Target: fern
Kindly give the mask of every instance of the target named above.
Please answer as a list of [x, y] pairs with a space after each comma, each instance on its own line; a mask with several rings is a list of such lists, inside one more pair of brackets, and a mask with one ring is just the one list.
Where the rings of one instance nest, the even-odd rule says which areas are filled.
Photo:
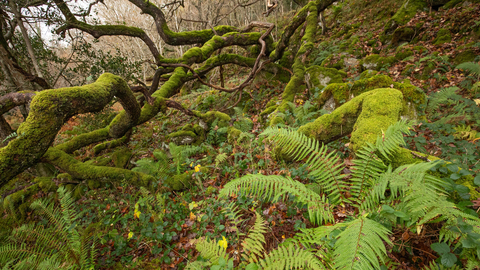
[[133, 171], [144, 173], [155, 177], [158, 179], [164, 179], [168, 176], [169, 170], [169, 161], [167, 155], [162, 151], [157, 151], [157, 150], [152, 153], [157, 161], [153, 161], [155, 160], [148, 158], [140, 159], [134, 163], [138, 166], [134, 168], [131, 170]]
[[434, 262], [430, 262], [430, 264], [424, 268], [422, 269], [425, 270], [458, 270], [462, 269], [457, 265], [452, 266], [454, 267], [445, 267], [442, 265], [438, 264]]
[[338, 235], [338, 239], [335, 244], [335, 263], [336, 269], [380, 269], [380, 265], [377, 258], [379, 258], [383, 263], [383, 259], [386, 255], [386, 249], [384, 243], [391, 244], [391, 242], [388, 236], [391, 232], [380, 224], [365, 217], [360, 217], [353, 221], [335, 225], [338, 227], [347, 227], [344, 231]]
[[465, 70], [466, 71], [470, 74], [476, 77], [477, 80], [480, 79], [480, 64], [472, 62], [465, 62], [456, 66], [457, 69]]
[[440, 90], [440, 91], [430, 95], [428, 103], [426, 110], [428, 113], [432, 113], [438, 109], [440, 104], [443, 104], [447, 102], [451, 102], [452, 100], [458, 96], [455, 92], [460, 89], [457, 87], [448, 87]]
[[265, 238], [263, 234], [266, 233], [266, 226], [265, 221], [259, 213], [255, 211], [256, 215], [256, 220], [254, 225], [244, 241], [243, 246], [244, 250], [243, 257], [251, 262], [258, 262], [258, 257], [261, 256], [264, 251], [263, 243], [265, 245]]
[[341, 173], [343, 169], [339, 158], [334, 151], [327, 154], [327, 148], [316, 140], [307, 137], [303, 134], [297, 132], [291, 129], [284, 129], [268, 128], [260, 135], [266, 135], [269, 139], [273, 140], [282, 151], [291, 156], [296, 160], [302, 160], [306, 159], [305, 163], [309, 165], [310, 175], [319, 184], [324, 188], [325, 193], [329, 194], [329, 198], [334, 204], [345, 200], [343, 193], [347, 190], [348, 186]]
[[267, 257], [259, 262], [261, 268], [266, 270], [270, 269], [274, 270], [287, 269], [326, 269], [321, 262], [317, 259], [313, 253], [308, 250], [303, 249], [295, 245], [291, 244], [287, 246], [282, 246], [277, 249], [272, 251]]
[[207, 238], [203, 239], [197, 240], [196, 247], [202, 257], [208, 260], [213, 264], [217, 264], [219, 259], [222, 258], [226, 259], [227, 257], [226, 251], [223, 247], [219, 246], [217, 242], [212, 240], [206, 239]]
[[256, 175], [247, 175], [227, 183], [220, 192], [220, 196], [225, 197], [233, 193], [237, 193], [238, 189], [240, 189], [240, 194], [245, 195], [251, 195], [263, 198], [267, 200], [271, 200], [275, 201], [288, 193], [294, 195], [297, 202], [307, 205], [310, 221], [313, 223], [320, 224], [324, 222], [333, 222], [334, 220], [328, 200], [323, 196], [321, 196], [309, 189], [301, 183], [290, 178], [286, 178], [281, 176], [273, 175], [267, 176], [258, 174]]
[[11, 236], [13, 243], [7, 244], [0, 247], [0, 266], [12, 265], [13, 269], [65, 269], [69, 268], [84, 269], [89, 269], [94, 264], [96, 241], [90, 236], [85, 234], [81, 234], [76, 227], [77, 221], [79, 215], [73, 204], [73, 200], [63, 187], [58, 189], [61, 207], [55, 209], [52, 204], [48, 204], [44, 201], [38, 200], [31, 204], [31, 208], [48, 220], [51, 226], [48, 229], [41, 226], [25, 225], [14, 230]]

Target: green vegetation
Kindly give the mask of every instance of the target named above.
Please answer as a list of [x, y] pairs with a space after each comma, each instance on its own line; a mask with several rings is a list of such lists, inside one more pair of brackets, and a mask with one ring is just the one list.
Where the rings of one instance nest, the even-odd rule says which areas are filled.
[[[477, 269], [480, 264], [480, 8], [478, 1], [374, 0], [349, 0], [279, 1], [266, 14], [264, 2], [215, 0], [163, 1], [161, 6], [145, 0], [91, 1], [91, 10], [73, 1], [51, 0], [47, 10], [41, 1], [8, 1], [0, 2], [0, 84], [0, 270], [25, 269], [244, 269], [248, 270], [269, 269]], [[61, 47], [30, 31], [23, 34], [18, 24], [35, 25], [48, 20], [57, 31]]]

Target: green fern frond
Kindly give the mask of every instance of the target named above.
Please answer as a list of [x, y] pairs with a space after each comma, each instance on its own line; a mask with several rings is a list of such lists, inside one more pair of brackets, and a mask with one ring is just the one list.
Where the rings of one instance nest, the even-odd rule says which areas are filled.
[[457, 87], [448, 87], [440, 90], [440, 91], [433, 94], [429, 96], [429, 100], [428, 103], [426, 110], [428, 113], [432, 113], [436, 110], [437, 110], [440, 104], [445, 104], [448, 100], [453, 98], [457, 96], [456, 91], [460, 89]]
[[204, 238], [206, 239], [200, 239], [196, 244], [196, 248], [202, 257], [208, 260], [212, 263], [214, 264], [218, 263], [219, 258], [223, 258], [226, 259], [227, 257], [226, 251], [223, 247], [219, 246], [217, 242], [213, 240], [211, 240]]
[[235, 229], [237, 234], [237, 236], [241, 236], [245, 235], [245, 234], [239, 231], [240, 224], [244, 221], [240, 218], [240, 212], [241, 212], [235, 204], [235, 202], [231, 202], [229, 205], [224, 208], [223, 212], [231, 222], [235, 225]]
[[465, 62], [456, 66], [457, 69], [465, 70], [466, 71], [472, 75], [475, 76], [480, 77], [480, 64], [472, 62]]
[[185, 268], [185, 270], [200, 270], [209, 269], [207, 268], [212, 265], [211, 264], [210, 262], [197, 261], [193, 261], [195, 262], [189, 262]]
[[262, 135], [266, 135], [269, 139], [273, 140], [282, 151], [299, 161], [307, 158], [305, 163], [309, 165], [310, 175], [314, 178], [316, 182], [323, 186], [326, 193], [329, 194], [329, 199], [334, 203], [338, 203], [345, 200], [343, 193], [347, 190], [348, 186], [342, 175], [343, 166], [335, 152], [328, 153], [325, 146], [320, 144], [317, 140], [309, 138], [305, 135], [291, 129], [270, 128], [263, 131]]
[[457, 265], [452, 266], [454, 267], [446, 267], [440, 264], [438, 264], [435, 262], [430, 262], [430, 264], [424, 268], [422, 269], [425, 270], [458, 270], [462, 269]]
[[226, 153], [221, 153], [217, 155], [215, 159], [215, 166], [218, 168], [219, 165], [227, 160], [228, 156]]
[[381, 154], [388, 160], [390, 160], [390, 158], [400, 147], [405, 145], [403, 134], [409, 134], [409, 130], [411, 126], [408, 122], [404, 120], [400, 120], [394, 124], [389, 126], [384, 134], [382, 131], [382, 136], [377, 136], [376, 147]]
[[265, 221], [261, 215], [256, 211], [256, 220], [254, 225], [251, 229], [243, 243], [244, 252], [242, 255], [243, 257], [251, 262], [258, 262], [258, 258], [264, 253], [264, 249], [263, 245], [266, 243], [264, 235], [266, 232], [266, 225]]
[[323, 265], [315, 256], [312, 252], [291, 244], [287, 246], [281, 246], [277, 249], [270, 252], [266, 258], [260, 261], [261, 269], [269, 270], [298, 269], [326, 269]]
[[358, 269], [363, 270], [376, 269], [380, 269], [379, 258], [382, 263], [386, 254], [386, 249], [384, 243], [390, 244], [391, 242], [388, 236], [391, 232], [387, 228], [376, 222], [365, 217], [360, 217], [353, 221], [341, 224], [336, 224], [340, 227], [346, 227], [344, 231], [338, 235], [338, 239], [335, 245], [335, 263], [336, 269]]
[[267, 176], [259, 174], [254, 175], [247, 175], [227, 183], [221, 191], [220, 189], [220, 196], [226, 197], [233, 193], [239, 193], [243, 195], [251, 195], [275, 201], [276, 200], [288, 193], [295, 196], [297, 202], [306, 204], [308, 209], [309, 216], [311, 223], [320, 224], [324, 222], [333, 222], [334, 220], [331, 208], [325, 196], [321, 196], [310, 190], [303, 184], [290, 178], [274, 175]]

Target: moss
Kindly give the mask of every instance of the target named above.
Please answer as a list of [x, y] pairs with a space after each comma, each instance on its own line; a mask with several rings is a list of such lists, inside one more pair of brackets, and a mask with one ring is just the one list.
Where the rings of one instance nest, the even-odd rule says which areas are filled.
[[398, 11], [389, 20], [386, 24], [384, 28], [385, 30], [385, 34], [391, 34], [398, 27], [406, 24], [410, 19], [414, 17], [417, 12], [427, 10], [427, 5], [426, 1], [422, 0], [405, 0]]
[[422, 71], [422, 73], [420, 77], [421, 80], [426, 80], [431, 77], [433, 72], [436, 68], [437, 65], [436, 62], [432, 61], [427, 61]]
[[230, 126], [229, 128], [228, 126], [227, 135], [228, 133], [227, 138], [229, 143], [233, 143], [236, 142], [238, 138], [239, 138], [242, 133], [242, 131], [232, 126]]
[[388, 87], [393, 84], [393, 80], [389, 77], [385, 75], [376, 75], [367, 79], [363, 79], [350, 83], [343, 83], [331, 84], [326, 87], [316, 103], [320, 107], [325, 106], [325, 105], [329, 99], [333, 98], [334, 104], [329, 104], [331, 105], [323, 108], [330, 111], [345, 102], [349, 100], [353, 97], [365, 92], [378, 88]]
[[383, 57], [377, 54], [373, 54], [371, 55], [366, 57], [360, 61], [360, 66], [362, 70], [370, 69], [377, 70], [388, 67], [397, 62], [397, 59], [393, 56], [387, 57]]
[[134, 185], [149, 187], [155, 181], [154, 177], [141, 173], [131, 171], [126, 169], [89, 165], [79, 161], [64, 152], [54, 148], [51, 148], [45, 153], [44, 158], [50, 163], [58, 167], [62, 170], [65, 171], [73, 177], [77, 179], [81, 179], [102, 181], [106, 180], [111, 181], [120, 181], [125, 180]]
[[5, 147], [0, 149], [0, 182], [0, 187], [6, 181], [32, 165], [40, 159], [53, 142], [56, 136], [66, 119], [78, 113], [95, 112], [102, 109], [116, 96], [127, 102], [125, 106], [129, 110], [132, 117], [132, 123], [136, 122], [136, 118], [140, 115], [140, 109], [131, 91], [125, 81], [119, 77], [111, 74], [106, 73], [100, 76], [98, 80], [92, 84], [79, 87], [75, 87], [46, 90], [38, 93], [33, 99], [31, 104], [29, 117], [22, 123], [17, 131], [20, 136], [13, 140]]
[[357, 150], [368, 142], [374, 142], [377, 135], [381, 134], [382, 129], [385, 130], [392, 123], [396, 122], [400, 117], [403, 105], [403, 96], [401, 92], [397, 90], [388, 88], [376, 89], [362, 94], [352, 99], [329, 114], [323, 115], [314, 121], [299, 128], [299, 132], [323, 142], [324, 144], [352, 133], [352, 138], [350, 146], [355, 152]]
[[89, 165], [100, 166], [109, 166], [112, 160], [112, 158], [108, 157], [100, 156], [94, 159], [85, 161], [84, 163]]
[[428, 50], [428, 49], [423, 46], [415, 46], [414, 45], [413, 50], [416, 52], [420, 54], [422, 54], [429, 51]]
[[188, 171], [184, 173], [179, 175], [174, 175], [173, 177], [169, 177], [166, 181], [165, 179], [165, 184], [169, 186], [172, 189], [176, 191], [181, 190], [188, 188], [195, 183], [192, 177], [192, 176], [194, 172], [192, 169], [192, 171]]
[[121, 148], [116, 150], [112, 155], [112, 159], [114, 163], [115, 167], [120, 168], [126, 168], [132, 156], [132, 151], [127, 147], [123, 147]]
[[392, 36], [392, 44], [394, 45], [398, 44], [402, 42], [411, 42], [413, 38], [417, 35], [417, 31], [414, 27], [408, 26], [403, 26], [405, 27], [400, 27], [395, 30]]
[[405, 48], [405, 46], [400, 46], [402, 47], [397, 48], [395, 56], [395, 58], [399, 61], [403, 60], [408, 57], [413, 55], [414, 54], [412, 50], [409, 48]]
[[472, 50], [467, 50], [459, 53], [453, 58], [453, 62], [457, 65], [466, 62], [473, 62], [476, 57], [476, 53]]
[[368, 70], [363, 71], [360, 75], [360, 80], [365, 79], [371, 78], [372, 77], [378, 74], [378, 71], [370, 70], [366, 69]]
[[228, 122], [232, 119], [226, 114], [221, 112], [215, 111], [210, 111], [206, 113], [202, 113], [197, 111], [193, 111], [195, 115], [205, 121], [209, 126], [217, 119], [219, 120], [218, 122], [218, 126], [220, 127], [224, 127], [228, 125]]
[[306, 75], [309, 79], [308, 82], [311, 88], [317, 87], [321, 89], [331, 83], [342, 83], [343, 79], [347, 77], [347, 73], [343, 71], [332, 68], [327, 68], [314, 65], [305, 70]]
[[440, 29], [437, 33], [436, 37], [434, 41], [435, 46], [436, 45], [439, 45], [453, 41], [452, 40], [452, 39], [450, 31], [447, 29]]
[[350, 141], [350, 148], [355, 152], [367, 144], [367, 142], [374, 143], [377, 137], [391, 125], [397, 122], [400, 118], [400, 114], [403, 108], [403, 96], [400, 91], [393, 89], [375, 89], [372, 94], [364, 99], [362, 106], [362, 111], [358, 117], [353, 129]]
[[210, 186], [205, 190], [205, 194], [208, 196], [213, 194], [217, 192], [217, 189], [215, 187], [211, 186]]
[[180, 145], [191, 144], [194, 142], [195, 142], [197, 136], [196, 135], [193, 131], [189, 131], [182, 130], [175, 132], [174, 132], [168, 135], [167, 138], [170, 138], [175, 144]]
[[263, 122], [265, 122], [273, 112], [275, 112], [278, 107], [278, 105], [268, 106], [264, 111], [263, 110], [260, 114], [260, 120]]
[[[409, 150], [404, 148], [400, 148], [391, 158], [391, 160], [387, 162], [390, 163], [394, 169], [403, 165], [419, 163], [424, 162], [424, 160], [417, 157], [420, 156], [424, 157], [431, 161], [439, 160], [439, 158], [418, 152]], [[412, 154], [412, 153], [412, 152], [416, 154]]]

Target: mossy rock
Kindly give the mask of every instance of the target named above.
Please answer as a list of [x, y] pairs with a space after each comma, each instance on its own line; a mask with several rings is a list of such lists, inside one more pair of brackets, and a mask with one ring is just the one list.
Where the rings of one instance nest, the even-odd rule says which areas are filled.
[[299, 128], [299, 132], [303, 133], [309, 137], [315, 138], [321, 142], [326, 143], [342, 137], [346, 135], [351, 134], [350, 148], [355, 152], [369, 142], [373, 143], [381, 132], [385, 130], [392, 124], [399, 120], [404, 107], [404, 97], [400, 91], [392, 88], [381, 88], [363, 93], [344, 104], [329, 114], [323, 115], [314, 121]]
[[402, 42], [411, 42], [416, 35], [417, 35], [417, 31], [414, 27], [410, 26], [405, 26], [397, 28], [393, 33], [392, 38], [392, 45], [396, 45]]
[[394, 56], [384, 57], [381, 56], [377, 54], [373, 54], [371, 55], [366, 57], [360, 61], [360, 64], [361, 70], [365, 70], [369, 69], [373, 70], [377, 70], [377, 71], [385, 67], [388, 67], [397, 62], [397, 60]]
[[186, 145], [194, 143], [196, 140], [197, 135], [192, 131], [188, 131], [180, 130], [181, 131], [174, 132], [168, 135], [167, 138], [170, 138], [172, 142], [173, 142], [177, 145]]
[[260, 119], [262, 122], [266, 122], [270, 117], [272, 113], [274, 113], [278, 107], [278, 105], [273, 105], [268, 107], [263, 111], [260, 114]]
[[466, 50], [457, 54], [451, 61], [457, 65], [466, 62], [470, 62], [474, 61], [477, 55], [476, 54], [473, 50], [467, 49], [469, 50]]
[[386, 24], [384, 28], [385, 29], [384, 33], [388, 35], [392, 34], [397, 27], [404, 25], [418, 13], [416, 12], [424, 11], [428, 11], [428, 6], [425, 0], [405, 0], [398, 11], [390, 19]]
[[122, 147], [118, 149], [112, 154], [112, 159], [114, 163], [115, 167], [120, 168], [126, 168], [127, 165], [132, 156], [132, 151], [127, 147]]
[[450, 31], [447, 29], [440, 29], [437, 33], [436, 37], [434, 41], [435, 46], [436, 45], [439, 45], [450, 42], [452, 41], [452, 37]]
[[321, 67], [316, 65], [313, 65], [305, 70], [306, 75], [308, 79], [309, 84], [312, 89], [317, 88], [321, 89], [329, 84], [334, 83], [342, 83], [343, 79], [347, 77], [347, 73], [343, 71], [332, 68]]
[[408, 57], [413, 55], [414, 54], [412, 50], [411, 49], [404, 46], [401, 46], [396, 49], [396, 51], [395, 58], [399, 61], [401, 61]]
[[371, 78], [372, 77], [378, 74], [378, 71], [372, 70], [367, 70], [363, 71], [360, 75], [360, 79], [359, 77], [360, 80], [365, 79]]
[[[394, 82], [389, 76], [383, 75], [376, 75], [365, 79], [361, 79], [352, 83], [331, 84], [325, 88], [322, 94], [316, 102], [316, 105], [328, 111], [332, 111], [334, 110], [344, 103], [361, 94], [378, 88], [383, 88], [392, 87], [399, 90], [404, 94], [405, 100], [405, 110], [401, 111], [410, 118], [416, 119], [418, 115], [423, 115], [421, 107], [426, 101], [426, 97], [424, 93], [416, 87], [408, 83], [400, 83]], [[364, 77], [368, 77], [365, 74]]]

